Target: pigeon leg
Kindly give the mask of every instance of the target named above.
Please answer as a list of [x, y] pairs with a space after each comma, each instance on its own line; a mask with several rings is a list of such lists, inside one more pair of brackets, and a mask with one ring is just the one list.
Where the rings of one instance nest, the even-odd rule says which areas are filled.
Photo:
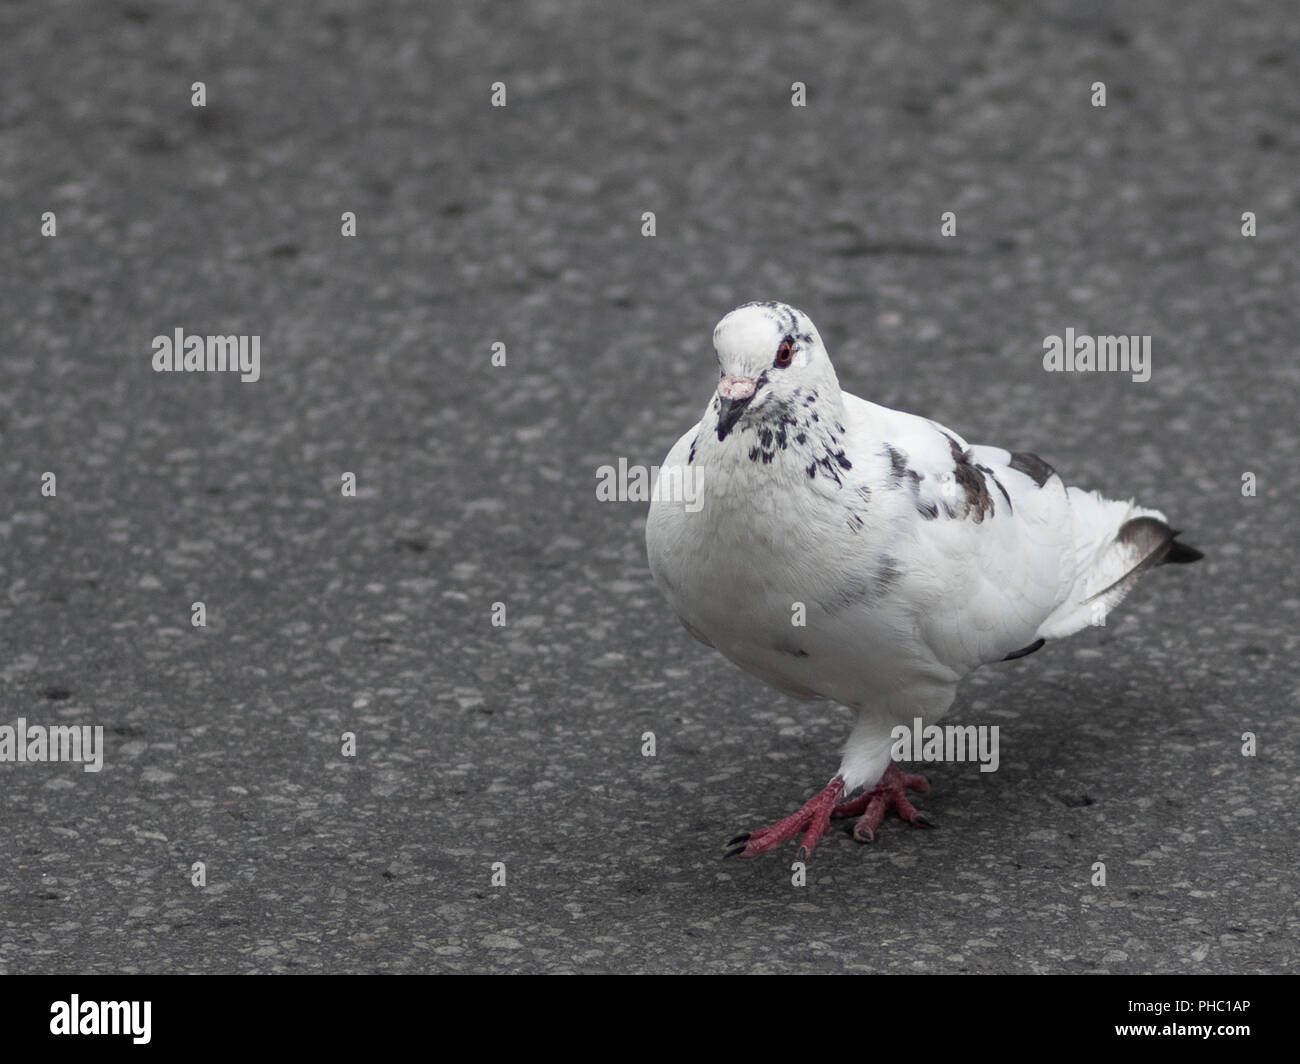
[[795, 813], [769, 826], [751, 833], [742, 833], [727, 843], [731, 848], [725, 856], [752, 857], [771, 849], [795, 835], [801, 830], [805, 832], [798, 855], [799, 861], [808, 859], [828, 827], [832, 812], [844, 792], [844, 782], [840, 776], [835, 776], [824, 789], [806, 803]]
[[915, 826], [930, 827], [931, 822], [925, 813], [918, 811], [905, 796], [905, 789], [921, 792], [929, 791], [929, 783], [923, 775], [902, 773], [895, 762], [891, 762], [881, 779], [875, 786], [853, 800], [836, 805], [830, 815], [835, 818], [859, 816], [853, 828], [853, 837], [860, 842], [874, 841], [875, 833], [890, 808], [895, 809], [903, 820]]

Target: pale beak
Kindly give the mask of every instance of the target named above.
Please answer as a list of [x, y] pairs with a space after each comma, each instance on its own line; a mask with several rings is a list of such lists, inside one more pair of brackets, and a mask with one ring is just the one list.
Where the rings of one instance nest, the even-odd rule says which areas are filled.
[[720, 407], [717, 431], [719, 442], [724, 439], [741, 416], [753, 397], [756, 389], [756, 380], [747, 377], [726, 375], [722, 377], [716, 389], [720, 400]]

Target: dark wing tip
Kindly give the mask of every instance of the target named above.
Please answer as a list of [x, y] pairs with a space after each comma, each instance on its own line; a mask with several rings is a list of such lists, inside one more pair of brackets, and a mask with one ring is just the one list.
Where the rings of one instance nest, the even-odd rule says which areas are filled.
[[1033, 643], [1025, 647], [1011, 653], [1005, 656], [1001, 661], [1011, 661], [1029, 655], [1042, 648], [1047, 640], [1040, 638]]
[[1190, 563], [1205, 557], [1199, 550], [1176, 541], [1176, 537], [1182, 533], [1150, 515], [1127, 520], [1119, 529], [1115, 541], [1133, 547], [1140, 560], [1126, 573], [1107, 587], [1092, 595], [1085, 601], [1090, 602], [1100, 599], [1121, 586], [1126, 585], [1147, 569], [1166, 563]]
[[1175, 540], [1181, 533], [1156, 518], [1147, 516], [1131, 519], [1121, 526], [1116, 537], [1117, 541], [1134, 546], [1141, 559], [1134, 572], [1167, 563], [1188, 563], [1196, 561], [1204, 557], [1203, 553], [1195, 548]]
[[[1161, 564], [1173, 563], [1178, 564], [1191, 563], [1203, 559], [1205, 556], [1203, 552], [1187, 544], [1179, 542], [1175, 539], [1169, 545], [1169, 551], [1162, 560]], [[1182, 533], [1175, 531], [1172, 536], [1176, 537]]]
[[1056, 472], [1053, 467], [1036, 455], [1030, 452], [1011, 452], [1009, 467], [1029, 476], [1040, 489]]

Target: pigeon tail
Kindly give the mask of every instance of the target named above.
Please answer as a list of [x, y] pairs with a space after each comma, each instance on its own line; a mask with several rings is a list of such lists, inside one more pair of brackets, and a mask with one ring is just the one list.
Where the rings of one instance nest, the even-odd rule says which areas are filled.
[[1107, 500], [1097, 493], [1070, 487], [1069, 494], [1076, 530], [1076, 561], [1079, 575], [1068, 601], [1039, 628], [1040, 635], [1048, 639], [1062, 637], [1090, 625], [1104, 624], [1106, 614], [1121, 602], [1146, 570], [1165, 563], [1185, 564], [1200, 560], [1205, 555], [1194, 547], [1177, 541], [1178, 532], [1169, 525], [1161, 512], [1138, 507], [1131, 501]]

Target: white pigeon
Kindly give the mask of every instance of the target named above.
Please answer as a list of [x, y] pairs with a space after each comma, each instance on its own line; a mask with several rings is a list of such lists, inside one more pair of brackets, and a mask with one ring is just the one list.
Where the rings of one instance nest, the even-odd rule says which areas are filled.
[[939, 720], [951, 706], [959, 679], [981, 665], [1020, 657], [1090, 624], [1122, 599], [1144, 569], [1166, 562], [1194, 562], [1202, 553], [1180, 542], [1160, 512], [1067, 485], [1047, 463], [1033, 454], [968, 444], [955, 433], [928, 419], [882, 407], [842, 391], [818, 332], [806, 314], [779, 302], [743, 305], [723, 318], [713, 333], [721, 377], [700, 422], [677, 441], [661, 468], [646, 528], [649, 566], [655, 581], [689, 632], [744, 669], [791, 696], [832, 699], [857, 713], [839, 769], [828, 785], [794, 814], [762, 830], [732, 839], [730, 855], [755, 856], [803, 831], [801, 858], [810, 855], [833, 816], [859, 816], [853, 837], [869, 842], [890, 807], [911, 824], [928, 825], [903, 792], [929, 788], [923, 777], [904, 774], [890, 758], [895, 726]]

